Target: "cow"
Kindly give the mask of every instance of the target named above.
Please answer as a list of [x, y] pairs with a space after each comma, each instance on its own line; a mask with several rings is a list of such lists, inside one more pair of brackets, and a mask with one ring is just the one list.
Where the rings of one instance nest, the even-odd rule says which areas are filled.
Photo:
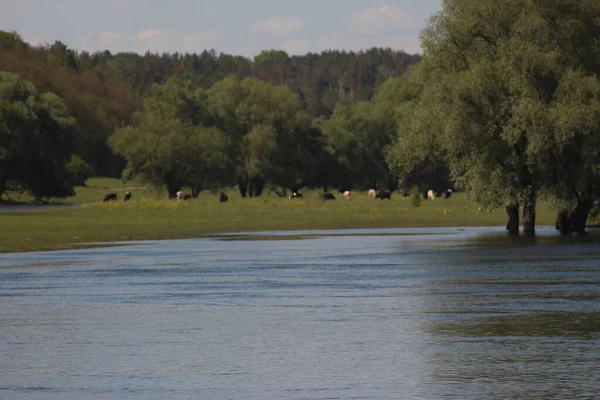
[[345, 191], [343, 194], [343, 195], [346, 200], [350, 200], [351, 198], [351, 192], [349, 191]]
[[369, 198], [374, 199], [376, 198], [377, 193], [375, 189], [370, 189], [368, 192], [368, 194]]
[[410, 190], [405, 188], [403, 189], [402, 190], [402, 195], [404, 199], [406, 199], [410, 198], [411, 194]]
[[341, 187], [338, 189], [338, 193], [343, 195], [343, 193], [344, 193], [349, 190], [345, 187]]
[[228, 200], [228, 196], [223, 192], [221, 192], [219, 196], [219, 202], [222, 203], [227, 202]]
[[113, 200], [117, 200], [117, 194], [114, 192], [106, 194], [103, 200], [103, 202], [107, 202]]
[[430, 200], [434, 200], [435, 198], [435, 192], [434, 194], [433, 190], [429, 190], [427, 193], [427, 198]]
[[326, 192], [322, 195], [323, 199], [324, 200], [336, 200], [336, 197], [331, 193]]
[[127, 201], [131, 199], [132, 195], [128, 190], [125, 194], [124, 199], [124, 201]]
[[299, 199], [303, 198], [303, 193], [296, 191], [297, 192], [293, 192], [291, 196], [288, 198], [293, 199]]
[[449, 199], [452, 195], [453, 193], [451, 189], [447, 189], [444, 193], [443, 196], [444, 200], [445, 200]]
[[176, 194], [176, 196], [177, 200], [181, 200], [183, 195], [183, 192], [182, 191], [178, 191]]
[[182, 197], [183, 201], [188, 200], [192, 198], [192, 194], [190, 193], [184, 193]]
[[376, 197], [382, 200], [385, 199], [391, 200], [391, 198], [392, 192], [389, 190], [381, 190], [377, 193]]

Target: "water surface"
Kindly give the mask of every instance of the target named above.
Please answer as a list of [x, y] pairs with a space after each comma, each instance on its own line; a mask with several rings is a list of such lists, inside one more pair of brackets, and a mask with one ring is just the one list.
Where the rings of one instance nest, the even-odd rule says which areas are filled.
[[[21, 399], [539, 399], [595, 398], [600, 391], [600, 248], [595, 234], [588, 238], [560, 238], [547, 228], [535, 239], [505, 237], [498, 228], [449, 228], [342, 231], [265, 232], [247, 242], [244, 235], [225, 235], [219, 238], [138, 243], [128, 247], [0, 255], [0, 398]], [[264, 240], [275, 235], [281, 240]]]

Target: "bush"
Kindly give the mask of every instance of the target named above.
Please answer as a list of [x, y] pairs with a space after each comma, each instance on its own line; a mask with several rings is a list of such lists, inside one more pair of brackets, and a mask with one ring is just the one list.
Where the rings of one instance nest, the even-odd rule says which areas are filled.
[[412, 187], [411, 192], [411, 201], [413, 206], [415, 207], [419, 207], [421, 203], [422, 199], [421, 193], [418, 186], [417, 187], [416, 185]]
[[67, 162], [66, 169], [69, 175], [73, 184], [79, 186], [85, 186], [85, 183], [89, 177], [92, 172], [92, 167], [85, 161], [80, 157], [76, 155], [73, 155], [68, 163]]

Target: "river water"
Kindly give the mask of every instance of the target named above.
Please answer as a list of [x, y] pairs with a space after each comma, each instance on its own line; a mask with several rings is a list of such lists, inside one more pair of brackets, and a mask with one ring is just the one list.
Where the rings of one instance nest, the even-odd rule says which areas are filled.
[[596, 399], [600, 392], [600, 252], [596, 233], [588, 238], [558, 238], [553, 231], [541, 229], [538, 239], [508, 238], [497, 228], [451, 228], [308, 232], [286, 232], [204, 239], [135, 243], [130, 246], [81, 250], [0, 255], [0, 399], [488, 399]]

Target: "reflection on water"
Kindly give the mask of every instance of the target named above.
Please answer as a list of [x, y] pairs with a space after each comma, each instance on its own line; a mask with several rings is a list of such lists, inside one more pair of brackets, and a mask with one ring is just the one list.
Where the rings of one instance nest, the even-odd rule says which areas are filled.
[[128, 247], [91, 249], [76, 251], [0, 255], [0, 399], [322, 399], [326, 398], [395, 399], [547, 399], [594, 398], [600, 391], [598, 341], [600, 337], [600, 254], [597, 234], [586, 238], [560, 238], [548, 229], [535, 239], [507, 237], [499, 230], [488, 228], [267, 232], [248, 241], [236, 234], [233, 241], [211, 239], [147, 242]]

